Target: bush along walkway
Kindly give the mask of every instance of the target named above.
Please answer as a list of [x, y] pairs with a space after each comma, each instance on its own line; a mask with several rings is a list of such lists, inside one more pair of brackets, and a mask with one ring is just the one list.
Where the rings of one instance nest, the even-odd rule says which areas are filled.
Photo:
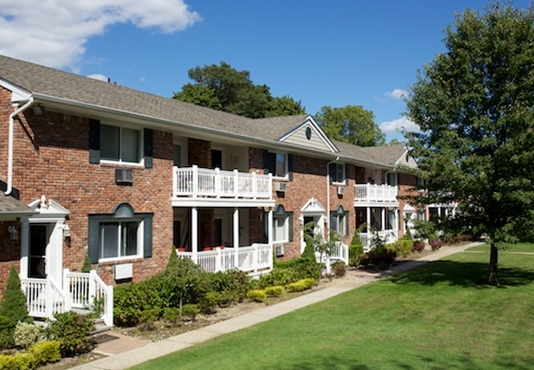
[[437, 260], [458, 252], [462, 252], [481, 243], [471, 243], [461, 246], [443, 247], [439, 250], [417, 260], [409, 261], [398, 264], [384, 271], [370, 272], [359, 270], [350, 270], [344, 279], [338, 281], [334, 280], [331, 286], [283, 302], [250, 312], [234, 318], [159, 341], [145, 344], [125, 338], [119, 336], [117, 340], [110, 341], [110, 345], [116, 348], [121, 348], [123, 352], [72, 368], [79, 370], [104, 370], [125, 369], [173, 352], [179, 351], [228, 333], [249, 327], [285, 314], [320, 301], [325, 300], [351, 290], [368, 284], [381, 278], [401, 273], [422, 265], [428, 262]]

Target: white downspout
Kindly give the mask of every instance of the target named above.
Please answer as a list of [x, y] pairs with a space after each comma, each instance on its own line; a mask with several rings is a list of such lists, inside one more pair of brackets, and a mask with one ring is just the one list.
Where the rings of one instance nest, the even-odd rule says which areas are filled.
[[13, 154], [14, 148], [13, 150], [14, 144], [14, 117], [21, 113], [34, 103], [34, 98], [30, 97], [28, 101], [23, 106], [19, 108], [9, 115], [8, 143], [8, 164], [7, 187], [5, 195], [10, 195], [13, 189]]

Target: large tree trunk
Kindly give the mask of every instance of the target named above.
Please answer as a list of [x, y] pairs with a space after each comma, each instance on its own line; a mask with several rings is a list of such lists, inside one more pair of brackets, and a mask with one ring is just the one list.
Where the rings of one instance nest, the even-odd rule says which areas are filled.
[[498, 279], [498, 249], [494, 242], [491, 242], [490, 246], [490, 255], [489, 270], [489, 274], [488, 283], [491, 285], [495, 285], [495, 286], [499, 284]]

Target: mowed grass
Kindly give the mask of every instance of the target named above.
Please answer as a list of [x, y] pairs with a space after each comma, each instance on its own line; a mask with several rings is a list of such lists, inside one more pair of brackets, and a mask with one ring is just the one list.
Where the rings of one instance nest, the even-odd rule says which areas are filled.
[[[505, 247], [498, 252], [506, 253], [508, 252], [519, 253], [534, 253], [534, 244], [528, 243], [517, 243], [513, 244], [508, 244], [504, 246]], [[489, 244], [483, 244], [473, 248], [468, 249], [470, 250], [468, 251], [488, 251], [489, 253], [490, 246], [489, 248]]]
[[223, 336], [203, 344], [142, 364], [134, 369], [261, 369], [302, 370], [323, 369], [327, 370], [408, 369], [485, 369], [532, 369], [534, 362], [534, 255], [501, 254], [500, 259], [500, 287], [486, 286], [488, 253], [458, 253], [445, 260], [429, 263], [401, 275], [377, 282], [247, 329]]

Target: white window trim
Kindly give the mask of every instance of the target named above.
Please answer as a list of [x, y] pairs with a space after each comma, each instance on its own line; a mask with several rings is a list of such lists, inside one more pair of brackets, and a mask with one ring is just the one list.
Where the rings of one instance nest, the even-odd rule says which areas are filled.
[[[144, 220], [135, 218], [131, 219], [123, 219], [111, 218], [109, 219], [102, 220], [98, 223], [112, 223], [135, 222], [139, 222], [138, 226], [137, 235], [137, 253], [134, 255], [118, 257], [114, 257], [104, 258], [99, 257], [98, 263], [107, 262], [122, 261], [134, 259], [143, 259], [144, 233]], [[99, 239], [99, 256], [102, 252], [102, 237], [100, 234]]]
[[[338, 166], [342, 166], [343, 170], [343, 181], [334, 181], [334, 179], [332, 179], [332, 185], [336, 185], [343, 186], [347, 185], [347, 175], [345, 171], [346, 171], [346, 164], [344, 163], [333, 163], [336, 167]], [[336, 169], [336, 174], [337, 172], [337, 167]]]
[[[275, 180], [289, 181], [289, 157], [288, 153], [282, 152], [274, 152], [274, 151], [270, 153], [276, 154], [275, 155], [275, 159], [274, 172], [272, 178]], [[277, 176], [276, 173], [276, 165], [277, 161], [276, 160], [276, 156], [279, 155], [284, 155], [285, 159], [285, 170], [284, 168], [285, 175], [283, 176]]]
[[[273, 243], [288, 243], [289, 241], [289, 215], [285, 214], [286, 215], [273, 215], [273, 231], [272, 229], [273, 237]], [[276, 230], [278, 229], [276, 220], [278, 219], [284, 219], [283, 235], [283, 239], [281, 240], [274, 240], [274, 238], [277, 234]]]
[[[138, 131], [139, 134], [138, 149], [139, 162], [130, 162], [119, 160], [119, 161], [107, 159], [100, 159], [100, 163], [103, 164], [117, 165], [144, 168], [145, 157], [144, 148], [144, 130], [137, 126], [125, 123], [119, 122], [108, 122], [104, 121], [99, 124], [102, 125], [114, 127], [125, 128]], [[121, 133], [122, 136], [122, 130]]]

